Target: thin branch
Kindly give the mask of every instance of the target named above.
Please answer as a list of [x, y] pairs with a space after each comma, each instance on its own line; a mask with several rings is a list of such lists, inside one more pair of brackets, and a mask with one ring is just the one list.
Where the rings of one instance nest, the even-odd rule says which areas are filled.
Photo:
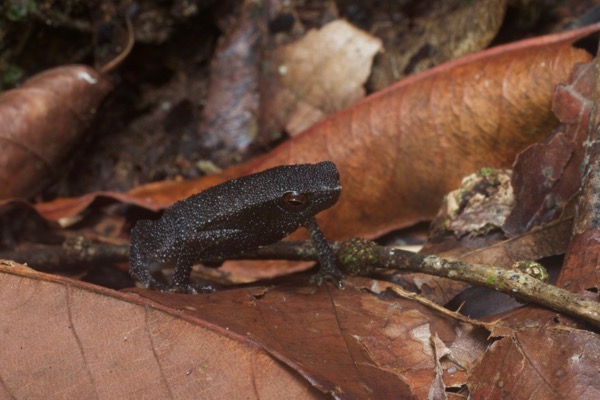
[[[350, 239], [352, 240], [332, 244], [340, 261], [340, 268], [350, 274], [367, 275], [379, 267], [401, 271], [419, 272], [465, 282], [473, 285], [482, 286], [510, 295], [520, 300], [537, 304], [579, 318], [600, 328], [600, 303], [580, 295], [546, 283], [547, 273], [540, 264], [533, 262], [517, 262], [514, 269], [508, 269], [492, 265], [478, 264], [455, 260], [449, 260], [431, 255], [418, 254], [390, 247], [384, 247], [363, 239]], [[271, 258], [276, 254], [285, 254], [285, 259], [304, 260], [316, 260], [315, 250], [306, 244], [297, 247], [290, 242], [283, 242], [263, 248], [251, 253], [245, 253], [244, 258], [267, 255]]]
[[[362, 239], [352, 239], [347, 241], [330, 243], [338, 258], [339, 267], [346, 273], [356, 275], [368, 275], [378, 268], [383, 268], [409, 272], [419, 272], [465, 282], [473, 285], [482, 286], [510, 295], [520, 300], [537, 304], [578, 318], [600, 327], [600, 303], [544, 282], [547, 275], [543, 267], [536, 262], [526, 262], [516, 263], [518, 268], [508, 269], [492, 265], [478, 264], [455, 260], [449, 260], [431, 255], [418, 254], [391, 247], [379, 246], [373, 242]], [[28, 249], [24, 252], [0, 253], [0, 258], [24, 262], [39, 270], [51, 270], [92, 262], [122, 262], [127, 260], [128, 246], [100, 245], [90, 243], [81, 238], [72, 238], [61, 247], [46, 248], [37, 255], [35, 249]], [[317, 261], [319, 256], [310, 242], [298, 242], [286, 241], [245, 253], [234, 259], [281, 259], [301, 261]]]

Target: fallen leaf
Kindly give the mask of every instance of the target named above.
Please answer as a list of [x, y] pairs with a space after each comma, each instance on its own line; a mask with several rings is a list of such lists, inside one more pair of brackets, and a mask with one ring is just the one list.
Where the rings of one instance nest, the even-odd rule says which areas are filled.
[[55, 68], [41, 73], [29, 79], [19, 88], [5, 92], [0, 95], [0, 142], [4, 143], [0, 156], [0, 199], [14, 197], [28, 197], [34, 194], [58, 174], [64, 162], [79, 142], [100, 103], [113, 86], [108, 79], [87, 66], [74, 65]]
[[588, 126], [594, 82], [592, 63], [575, 66], [568, 83], [557, 86], [554, 92], [552, 109], [561, 124], [546, 141], [531, 145], [516, 157], [512, 182], [515, 195], [515, 205], [502, 228], [509, 235], [521, 234], [558, 218], [565, 210], [566, 205], [576, 193], [579, 187], [581, 166], [583, 159], [583, 143]]
[[265, 33], [261, 28], [264, 24], [264, 4], [251, 1], [244, 1], [236, 23], [231, 25], [228, 34], [220, 43], [215, 52], [211, 67], [210, 84], [203, 111], [203, 120], [198, 132], [198, 141], [203, 147], [211, 150], [211, 160], [217, 160], [221, 164], [230, 164], [233, 158], [238, 158], [246, 153], [259, 134], [258, 118], [261, 101], [259, 94], [262, 60], [261, 56]]
[[[457, 187], [462, 177], [482, 167], [509, 167], [516, 153], [529, 144], [543, 139], [556, 123], [550, 112], [551, 93], [556, 84], [565, 81], [574, 64], [589, 60], [589, 53], [571, 47], [572, 42], [599, 29], [600, 25], [593, 25], [581, 30], [527, 40], [495, 48], [448, 63], [421, 74], [415, 75], [348, 108], [335, 114], [255, 161], [226, 170], [223, 175], [186, 182], [155, 183], [132, 190], [127, 196], [156, 210], [234, 176], [259, 171], [275, 165], [332, 160], [337, 164], [344, 189], [338, 205], [318, 216], [328, 238], [341, 239], [356, 235], [371, 237], [433, 217], [438, 209], [444, 194]], [[83, 208], [69, 205], [80, 200], [59, 199], [60, 208], [51, 203], [35, 205], [41, 214], [54, 219]]]
[[181, 315], [180, 311], [165, 308], [132, 294], [120, 293], [84, 283], [38, 273], [24, 266], [2, 262], [0, 266], [0, 321], [2, 341], [0, 371], [1, 378], [0, 398], [39, 398], [58, 393], [65, 398], [171, 398], [218, 397], [239, 398], [241, 393], [252, 398], [319, 398], [318, 393], [297, 374], [271, 357], [250, 339], [218, 326]]
[[[600, 246], [598, 239], [600, 232], [599, 222], [600, 218], [599, 199], [600, 187], [600, 143], [599, 139], [600, 129], [600, 60], [597, 54], [589, 69], [592, 92], [591, 104], [587, 103], [588, 108], [582, 107], [582, 113], [588, 110], [589, 120], [584, 144], [580, 147], [584, 151], [580, 168], [581, 179], [577, 179], [578, 187], [577, 210], [573, 225], [573, 232], [567, 253], [565, 257], [565, 262], [557, 283], [568, 290], [577, 292], [587, 290], [597, 294], [600, 289], [600, 266], [598, 262], [600, 255]], [[588, 121], [585, 116], [580, 119]]]
[[373, 57], [381, 48], [381, 41], [342, 19], [328, 23], [318, 30], [311, 30], [303, 38], [275, 50], [268, 62], [271, 73], [262, 90], [261, 125], [262, 130], [267, 132], [285, 130], [290, 134], [294, 135], [308, 128], [331, 113], [338, 111], [354, 103], [366, 95], [363, 85], [369, 76]]
[[565, 81], [574, 64], [588, 60], [590, 55], [569, 45], [572, 41], [600, 27], [596, 25], [588, 31], [571, 32], [532, 39], [495, 48], [448, 63], [421, 74], [412, 76], [385, 90], [372, 95], [354, 106], [335, 114], [251, 164], [248, 173], [281, 164], [311, 162], [329, 159], [337, 163], [343, 188], [339, 203], [319, 216], [328, 237], [341, 239], [358, 235], [371, 237], [427, 219], [431, 219], [439, 207], [444, 194], [458, 186], [462, 177], [483, 167], [510, 167], [516, 154], [527, 145], [545, 138], [556, 123], [550, 112], [551, 94], [556, 84]]
[[449, 193], [444, 197], [443, 204], [438, 214], [431, 224], [429, 231], [429, 241], [433, 243], [441, 242], [447, 238], [451, 240], [479, 241], [493, 238], [492, 233], [499, 231], [511, 209], [514, 202], [511, 180], [512, 170], [496, 170], [487, 168], [476, 172], [462, 179], [461, 187]]
[[194, 397], [251, 396], [255, 398], [304, 398], [316, 395], [313, 387], [324, 393], [347, 398], [427, 398], [430, 384], [438, 379], [436, 374], [454, 375], [453, 385], [464, 385], [468, 375], [452, 372], [458, 369], [468, 370], [486, 347], [486, 330], [460, 323], [411, 301], [388, 296], [384, 301], [374, 294], [389, 285], [363, 278], [353, 278], [346, 289], [304, 287], [293, 281], [271, 287], [250, 287], [197, 295], [176, 294], [136, 289], [135, 293], [120, 293], [69, 279], [39, 273], [18, 264], [3, 261], [0, 265], [0, 323], [3, 327], [0, 372], [3, 384], [0, 389], [16, 398], [38, 397], [61, 388], [61, 393], [70, 398], [99, 397]]
[[487, 0], [473, 2], [440, 0], [423, 4], [421, 9], [417, 6], [417, 10], [403, 10], [410, 7], [400, 2], [386, 6], [393, 9], [381, 14], [372, 28], [375, 35], [383, 38], [385, 51], [377, 57], [372, 77], [369, 80], [369, 85], [375, 90], [380, 90], [408, 75], [426, 70], [442, 63], [485, 48], [494, 39], [504, 20], [507, 1]]
[[[536, 228], [524, 234], [500, 241], [484, 248], [467, 251], [464, 250], [460, 252], [460, 259], [474, 263], [499, 265], [509, 269], [516, 261], [531, 260], [535, 260], [556, 255], [563, 254], [567, 248], [572, 229], [573, 218], [571, 217], [554, 221], [541, 227]], [[442, 254], [452, 258], [452, 252]]]
[[496, 323], [500, 325], [496, 331], [492, 328], [492, 335], [495, 339], [473, 370], [468, 383], [472, 398], [501, 399], [514, 397], [517, 393], [519, 398], [540, 399], [594, 399], [600, 397], [600, 383], [598, 379], [598, 365], [600, 361], [600, 336], [596, 333], [557, 323], [552, 312], [538, 309], [519, 310], [511, 316]]

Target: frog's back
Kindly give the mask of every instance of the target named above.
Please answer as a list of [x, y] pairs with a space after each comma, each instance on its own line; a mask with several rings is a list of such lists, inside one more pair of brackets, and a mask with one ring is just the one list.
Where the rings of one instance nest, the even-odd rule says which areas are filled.
[[248, 213], [254, 214], [263, 212], [268, 215], [271, 208], [276, 207], [284, 193], [289, 192], [309, 193], [316, 198], [326, 200], [327, 204], [322, 206], [311, 215], [328, 207], [337, 201], [341, 189], [337, 171], [334, 164], [330, 162], [323, 162], [318, 164], [289, 165], [272, 168], [256, 174], [246, 176], [231, 180], [207, 189], [184, 200], [177, 202], [165, 211], [162, 218], [167, 223], [182, 228], [187, 226], [196, 230], [213, 227], [216, 221], [220, 221], [243, 217]]

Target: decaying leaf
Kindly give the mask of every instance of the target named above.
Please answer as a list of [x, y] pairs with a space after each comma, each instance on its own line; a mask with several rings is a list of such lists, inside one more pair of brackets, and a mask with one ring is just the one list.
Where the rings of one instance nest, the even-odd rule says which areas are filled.
[[451, 192], [444, 198], [443, 206], [430, 227], [429, 240], [433, 242], [440, 241], [447, 235], [459, 239], [467, 235], [471, 237], [487, 236], [489, 232], [499, 231], [512, 207], [514, 202], [512, 186], [510, 181], [512, 170], [497, 170], [486, 168], [464, 178], [459, 189]]
[[588, 125], [594, 83], [593, 64], [587, 63], [575, 67], [568, 83], [558, 85], [554, 93], [552, 110], [561, 124], [546, 141], [532, 145], [517, 156], [515, 163], [512, 183], [515, 194], [515, 205], [502, 229], [509, 235], [521, 234], [535, 227], [554, 220], [564, 212], [567, 204], [576, 193], [579, 187], [581, 166], [584, 152], [583, 143]]
[[268, 132], [284, 129], [289, 133], [294, 135], [308, 128], [331, 113], [338, 111], [356, 102], [366, 94], [363, 85], [370, 73], [373, 56], [381, 49], [381, 41], [343, 20], [338, 20], [325, 25], [319, 30], [311, 30], [302, 39], [278, 49], [272, 55], [269, 62], [271, 74], [262, 91], [262, 109], [261, 128]]
[[598, 378], [598, 366], [600, 362], [600, 336], [596, 333], [557, 323], [557, 318], [549, 311], [526, 308], [496, 323], [498, 329], [492, 329], [492, 336], [496, 338], [473, 370], [468, 384], [473, 398], [498, 399], [513, 397], [535, 399], [594, 399], [600, 397], [600, 386]]
[[[456, 0], [442, 0], [421, 3], [421, 7], [416, 6], [416, 14], [397, 19], [395, 13], [391, 12], [373, 28], [376, 35], [383, 38], [385, 51], [377, 59], [373, 74], [369, 81], [370, 86], [376, 90], [380, 90], [408, 75], [426, 70], [442, 63], [485, 48], [495, 36], [504, 20], [507, 2], [503, 0], [483, 0], [472, 2]], [[388, 6], [401, 8], [405, 5], [399, 2]]]
[[223, 161], [246, 153], [249, 147], [256, 139], [259, 134], [258, 119], [261, 100], [259, 94], [259, 85], [261, 76], [262, 52], [261, 46], [265, 33], [261, 30], [264, 6], [261, 2], [245, 1], [237, 23], [230, 26], [231, 30], [217, 48], [212, 62], [210, 84], [203, 113], [203, 120], [198, 132], [200, 144], [218, 154], [211, 154], [211, 159]]
[[[427, 398], [430, 384], [439, 381], [439, 375], [454, 376], [452, 385], [465, 385], [467, 377], [465, 373], [485, 349], [487, 332], [483, 329], [459, 322], [410, 301], [389, 296], [384, 302], [371, 292], [385, 290], [381, 283], [363, 278], [353, 278], [346, 289], [304, 287], [295, 279], [274, 287], [250, 287], [194, 296], [139, 290], [135, 293], [120, 293], [80, 282], [35, 272], [23, 266], [0, 264], [0, 324], [3, 328], [0, 371], [3, 384], [1, 389], [15, 397], [34, 397], [60, 386], [68, 397], [125, 397], [150, 395], [183, 398], [201, 394], [207, 397], [250, 395], [259, 398], [304, 398], [319, 391], [347, 398]], [[33, 294], [43, 302], [23, 302], [23, 297]], [[35, 379], [36, 385], [25, 384]]]
[[[238, 398], [241, 393], [259, 398], [316, 398], [318, 393], [297, 374], [272, 358], [244, 333], [240, 336], [224, 327], [182, 316], [180, 312], [145, 300], [134, 294], [124, 294], [96, 286], [38, 273], [24, 266], [0, 262], [0, 324], [3, 328], [0, 334], [3, 344], [0, 349], [0, 375], [2, 379], [0, 398], [40, 398], [59, 393], [64, 398], [172, 398], [221, 397]], [[26, 297], [40, 301], [23, 301]]]
[[58, 174], [65, 159], [79, 142], [82, 134], [96, 111], [100, 103], [113, 86], [108, 79], [87, 66], [74, 65], [61, 67], [46, 71], [31, 78], [20, 88], [8, 91], [0, 95], [0, 140], [3, 144], [0, 154], [0, 198], [31, 196], [52, 178]]

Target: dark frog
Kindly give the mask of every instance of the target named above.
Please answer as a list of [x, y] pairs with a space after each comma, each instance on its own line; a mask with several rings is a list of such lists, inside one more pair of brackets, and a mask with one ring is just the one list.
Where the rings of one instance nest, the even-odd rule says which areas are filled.
[[[196, 285], [191, 282], [190, 275], [193, 264], [201, 261], [225, 259], [256, 248], [277, 242], [303, 226], [307, 229], [318, 252], [321, 266], [319, 273], [312, 278], [315, 283], [320, 284], [325, 280], [333, 281], [338, 287], [342, 287], [343, 273], [336, 267], [334, 254], [318, 226], [314, 215], [334, 205], [340, 196], [341, 186], [336, 165], [329, 161], [314, 164], [278, 166], [261, 172], [225, 182], [176, 203], [166, 209], [159, 220], [139, 220], [131, 232], [130, 255], [130, 273], [147, 287], [165, 291], [179, 291], [193, 293], [213, 290], [210, 285]], [[167, 264], [176, 265], [171, 287], [161, 284], [151, 276], [150, 269]]]

